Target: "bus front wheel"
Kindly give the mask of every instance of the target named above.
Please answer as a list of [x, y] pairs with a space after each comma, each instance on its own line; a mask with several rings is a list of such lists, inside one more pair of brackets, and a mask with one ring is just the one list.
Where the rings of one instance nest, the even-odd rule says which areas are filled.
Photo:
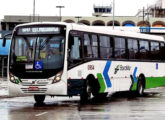
[[88, 81], [87, 79], [84, 85], [82, 94], [80, 96], [80, 101], [83, 103], [87, 102], [90, 98], [91, 96], [91, 87], [89, 83], [89, 79]]
[[34, 95], [35, 102], [38, 104], [43, 104], [43, 103], [45, 99], [45, 95]]

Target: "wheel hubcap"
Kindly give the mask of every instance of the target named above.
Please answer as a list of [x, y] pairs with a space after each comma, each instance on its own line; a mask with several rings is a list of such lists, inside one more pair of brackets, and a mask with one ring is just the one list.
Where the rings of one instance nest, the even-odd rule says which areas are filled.
[[89, 97], [91, 94], [91, 88], [88, 84], [87, 87], [87, 93]]
[[143, 87], [144, 86], [140, 85], [139, 90], [139, 94], [142, 95], [143, 93]]

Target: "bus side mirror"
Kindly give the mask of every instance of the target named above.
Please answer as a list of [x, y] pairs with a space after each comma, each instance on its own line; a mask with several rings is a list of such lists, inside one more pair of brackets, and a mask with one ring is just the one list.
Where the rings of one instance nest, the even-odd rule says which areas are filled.
[[6, 45], [6, 39], [7, 39], [11, 38], [9, 36], [13, 35], [10, 33], [11, 34], [7, 34], [3, 37], [3, 41], [2, 46], [5, 47]]
[[6, 45], [6, 38], [3, 38], [3, 41], [2, 46], [5, 47]]

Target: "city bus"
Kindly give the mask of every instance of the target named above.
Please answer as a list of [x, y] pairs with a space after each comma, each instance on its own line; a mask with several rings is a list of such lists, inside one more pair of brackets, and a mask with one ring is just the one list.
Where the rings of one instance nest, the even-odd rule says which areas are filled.
[[[29, 23], [16, 26], [12, 33], [10, 50], [8, 59], [8, 63], [9, 95], [19, 96], [22, 95], [34, 95], [35, 103], [43, 103], [47, 95], [52, 96], [80, 96], [80, 101], [87, 101], [92, 96], [99, 98], [105, 97], [114, 93], [122, 91], [133, 91], [138, 95], [144, 95], [144, 89], [153, 88], [163, 86], [165, 85], [165, 43], [163, 37], [119, 30], [113, 30], [107, 27], [101, 27], [81, 25], [72, 23], [56, 22], [40, 22], [38, 23]], [[3, 46], [5, 46], [5, 38], [9, 35], [6, 35], [3, 40]]]

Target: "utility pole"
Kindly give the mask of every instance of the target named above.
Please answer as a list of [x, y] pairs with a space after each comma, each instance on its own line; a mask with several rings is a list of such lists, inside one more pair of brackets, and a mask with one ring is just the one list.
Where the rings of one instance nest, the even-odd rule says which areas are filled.
[[59, 10], [60, 22], [62, 20], [61, 13], [61, 8], [64, 8], [64, 6], [57, 6], [55, 7], [60, 9]]
[[145, 15], [144, 6], [143, 9], [143, 27], [145, 25], [145, 21], [144, 20]]
[[33, 0], [33, 22], [35, 22], [35, 0]]
[[115, 22], [114, 24], [115, 20], [114, 22], [115, 12], [115, 0], [113, 0], [113, 22], [112, 25], [114, 30], [114, 26]]

